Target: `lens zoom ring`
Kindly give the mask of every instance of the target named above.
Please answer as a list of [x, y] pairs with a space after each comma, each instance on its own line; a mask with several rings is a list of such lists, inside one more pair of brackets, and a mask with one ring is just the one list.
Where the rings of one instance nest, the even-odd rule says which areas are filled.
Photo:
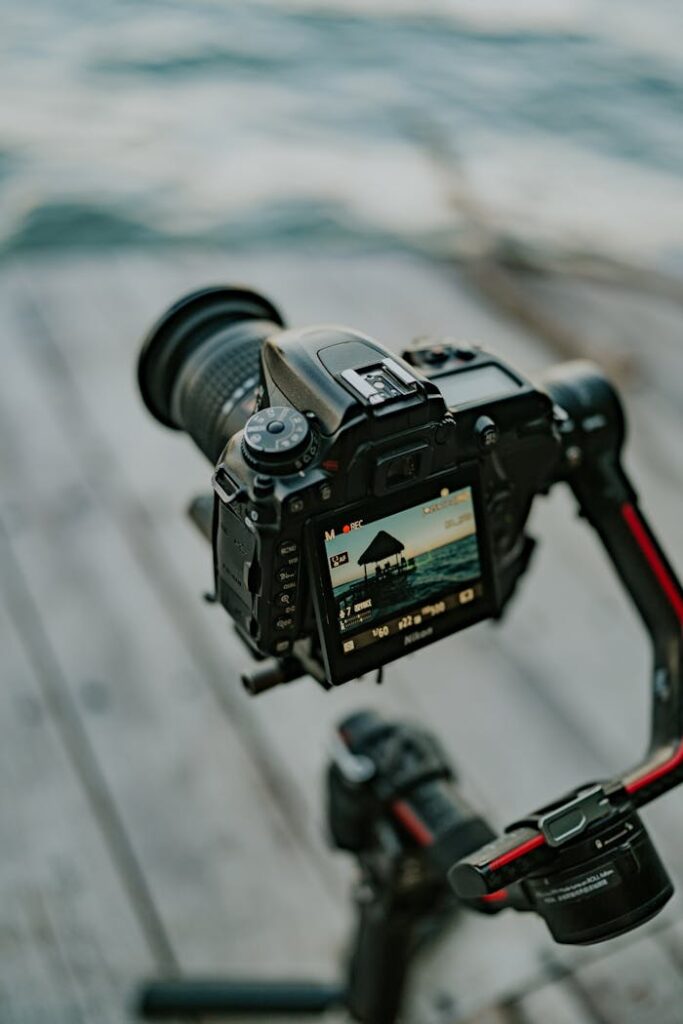
[[208, 458], [215, 463], [228, 438], [220, 435], [217, 430], [225, 406], [236, 391], [250, 379], [260, 379], [260, 351], [264, 333], [253, 329], [257, 322], [252, 322], [240, 329], [232, 326], [229, 338], [223, 334], [202, 347], [186, 367], [178, 381], [177, 389], [179, 418], [186, 430]]

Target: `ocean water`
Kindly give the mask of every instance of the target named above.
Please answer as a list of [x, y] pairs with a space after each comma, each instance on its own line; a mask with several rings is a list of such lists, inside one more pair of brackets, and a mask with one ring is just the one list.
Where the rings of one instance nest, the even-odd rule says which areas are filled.
[[452, 253], [467, 245], [469, 212], [475, 207], [497, 231], [528, 243], [603, 252], [658, 263], [679, 264], [683, 253], [683, 6], [679, 0], [375, 0], [273, 0], [173, 2], [1, 0], [0, 16], [0, 253], [128, 244], [208, 243], [234, 247], [268, 245], [397, 246]]

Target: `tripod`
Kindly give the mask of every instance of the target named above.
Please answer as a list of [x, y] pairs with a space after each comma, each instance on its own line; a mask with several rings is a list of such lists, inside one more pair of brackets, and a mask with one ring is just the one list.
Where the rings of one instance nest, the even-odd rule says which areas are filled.
[[470, 810], [453, 784], [453, 773], [433, 735], [411, 726], [386, 722], [373, 713], [358, 713], [342, 723], [327, 773], [328, 825], [334, 846], [356, 855], [360, 876], [353, 893], [356, 921], [345, 983], [336, 985], [311, 982], [181, 979], [149, 982], [142, 987], [139, 999], [139, 1014], [150, 1019], [196, 1016], [318, 1015], [333, 1007], [345, 1007], [361, 1024], [394, 1024], [399, 1013], [408, 973], [415, 953], [423, 940], [436, 933], [451, 917], [458, 905], [447, 882], [446, 871], [455, 861], [493, 838], [492, 830]]

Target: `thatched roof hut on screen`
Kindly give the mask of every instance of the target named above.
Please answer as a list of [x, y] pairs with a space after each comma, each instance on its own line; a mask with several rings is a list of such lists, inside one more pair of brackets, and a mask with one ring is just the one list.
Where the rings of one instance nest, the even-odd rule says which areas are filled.
[[380, 530], [370, 544], [358, 558], [358, 564], [364, 566], [366, 579], [368, 564], [383, 562], [392, 557], [396, 559], [396, 566], [400, 565], [400, 556], [406, 546], [386, 531]]

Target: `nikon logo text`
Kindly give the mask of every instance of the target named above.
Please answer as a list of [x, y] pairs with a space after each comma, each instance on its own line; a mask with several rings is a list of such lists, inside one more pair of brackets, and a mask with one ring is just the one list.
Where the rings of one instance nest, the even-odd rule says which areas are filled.
[[433, 627], [431, 626], [404, 636], [404, 646], [408, 646], [432, 635], [434, 631]]

